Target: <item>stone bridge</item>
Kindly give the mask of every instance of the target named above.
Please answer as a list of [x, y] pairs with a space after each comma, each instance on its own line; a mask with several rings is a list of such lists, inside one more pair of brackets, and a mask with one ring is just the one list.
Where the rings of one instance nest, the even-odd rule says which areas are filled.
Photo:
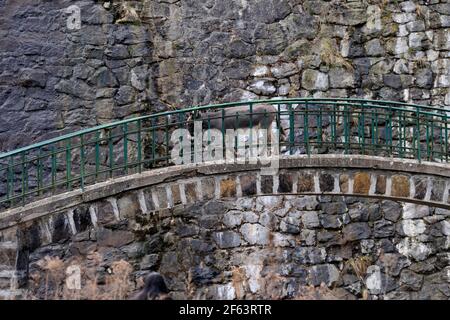
[[192, 164], [152, 170], [111, 180], [37, 201], [25, 206], [4, 211], [0, 216], [2, 264], [10, 268], [1, 271], [2, 296], [23, 295], [22, 288], [30, 288], [38, 297], [43, 294], [36, 274], [42, 271], [39, 263], [45, 256], [60, 257], [67, 266], [77, 261], [87, 270], [93, 252], [103, 256], [95, 267], [100, 275], [106, 278], [114, 260], [128, 260], [134, 267], [133, 276], [137, 279], [150, 270], [157, 270], [165, 276], [175, 298], [218, 298], [222, 299], [263, 298], [295, 298], [306, 288], [326, 283], [333, 297], [351, 299], [365, 297], [391, 299], [447, 299], [449, 295], [450, 268], [448, 251], [450, 244], [449, 168], [446, 164], [357, 155], [299, 155], [281, 157], [279, 171], [274, 175], [262, 175], [261, 165], [214, 163]]
[[[344, 1], [314, 0], [217, 0], [197, 1], [155, 0], [59, 0], [0, 0], [0, 296], [6, 298], [123, 298], [142, 285], [142, 276], [155, 269], [165, 275], [174, 298], [304, 298], [318, 293], [345, 298], [395, 299], [445, 299], [449, 297], [449, 229], [448, 198], [450, 78], [450, 13], [448, 0]], [[285, 132], [278, 145], [282, 156], [279, 173], [267, 177], [258, 165], [205, 164], [172, 166], [170, 152], [176, 143], [169, 138], [176, 129], [192, 129], [192, 119], [211, 111], [222, 116], [202, 122], [206, 128], [226, 120], [226, 111], [234, 107], [249, 108], [235, 119], [253, 128], [255, 118], [275, 119], [271, 129]], [[268, 114], [254, 111], [261, 102], [277, 110]], [[245, 100], [250, 101], [183, 109], [187, 106]], [[188, 135], [178, 137], [195, 145], [204, 140]], [[82, 291], [68, 288], [77, 285], [77, 271], [80, 276]], [[116, 288], [123, 293], [120, 297], [106, 294]], [[113, 281], [127, 278], [131, 281], [119, 284]], [[86, 294], [96, 288], [100, 295]]]

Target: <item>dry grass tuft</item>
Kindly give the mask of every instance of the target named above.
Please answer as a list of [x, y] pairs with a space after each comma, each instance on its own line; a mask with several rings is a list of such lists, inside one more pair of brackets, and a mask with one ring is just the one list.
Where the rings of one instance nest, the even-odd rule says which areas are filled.
[[246, 272], [245, 268], [236, 266], [232, 268], [232, 283], [235, 290], [236, 296], [239, 300], [243, 298], [245, 294], [246, 278]]
[[416, 4], [416, 8], [415, 9], [416, 13], [419, 18], [424, 19], [425, 17], [425, 12], [423, 8], [420, 4]]
[[328, 66], [341, 67], [353, 72], [354, 68], [350, 62], [346, 59], [333, 47], [332, 40], [328, 38], [326, 38], [321, 41], [320, 56], [323, 63]]
[[363, 280], [368, 268], [372, 263], [372, 259], [368, 256], [362, 256], [358, 257], [352, 258], [347, 261], [347, 263], [353, 270], [357, 276], [360, 280]]
[[[134, 268], [127, 261], [123, 260], [116, 261], [112, 263], [109, 269], [109, 273], [105, 276], [104, 281], [99, 281], [99, 276], [97, 272], [99, 263], [102, 261], [101, 255], [97, 253], [90, 253], [87, 257], [87, 266], [76, 260], [66, 262], [57, 257], [46, 257], [36, 263], [43, 272], [34, 272], [29, 275], [30, 288], [24, 294], [24, 299], [35, 300], [117, 300], [125, 299], [130, 295], [134, 288], [133, 283], [129, 280]], [[71, 288], [67, 288], [66, 277], [67, 267], [74, 265], [79, 266], [81, 275], [81, 289]]]

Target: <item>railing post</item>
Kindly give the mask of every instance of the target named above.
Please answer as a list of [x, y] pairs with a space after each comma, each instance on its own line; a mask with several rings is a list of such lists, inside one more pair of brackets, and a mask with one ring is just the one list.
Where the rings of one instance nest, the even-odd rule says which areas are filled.
[[416, 132], [417, 150], [417, 158], [420, 163], [421, 161], [421, 153], [420, 132], [420, 121], [419, 123], [420, 117], [420, 111], [418, 107], [416, 107]]
[[250, 129], [249, 138], [249, 158], [251, 159], [253, 156], [253, 145], [252, 147], [253, 139], [253, 105], [251, 102], [249, 105], [249, 125]]
[[126, 175], [128, 172], [128, 126], [126, 122], [122, 127], [123, 135], [123, 148], [124, 164], [124, 168]]
[[289, 131], [290, 135], [289, 136], [289, 154], [291, 155], [293, 154], [294, 138], [294, 125], [295, 127], [294, 120], [294, 116], [292, 108], [292, 104], [289, 104], [289, 108], [288, 106], [289, 112], [289, 127], [290, 125]]
[[393, 157], [393, 125], [392, 108], [390, 104], [389, 106], [388, 121], [389, 127], [389, 131], [388, 129], [389, 135], [388, 133], [389, 141], [388, 149], [389, 151], [389, 156]]
[[444, 113], [445, 131], [445, 157], [447, 163], [448, 161], [448, 152], [449, 154], [448, 145], [448, 117], [446, 112]]
[[344, 146], [345, 154], [348, 154], [349, 152], [350, 135], [349, 134], [349, 118], [348, 109], [347, 105], [344, 105], [343, 117], [344, 123], [344, 138], [345, 142]]
[[336, 120], [337, 122], [336, 111], [336, 106], [335, 102], [331, 102], [332, 104], [332, 109], [330, 113], [331, 131], [331, 141], [333, 144], [334, 149], [336, 149], [337, 145], [336, 146], [337, 126]]
[[85, 161], [84, 142], [84, 137], [82, 133], [80, 136], [80, 178], [81, 188], [84, 192], [85, 180]]
[[168, 117], [166, 114], [165, 119], [165, 143], [166, 141], [165, 151], [166, 165], [170, 164], [169, 163], [169, 126]]
[[226, 159], [226, 145], [225, 122], [225, 117], [226, 117], [225, 113], [225, 109], [223, 107], [221, 110], [221, 123], [222, 141], [222, 146], [223, 148], [222, 153], [223, 159], [227, 160]]
[[361, 127], [360, 129], [361, 131], [360, 140], [361, 150], [362, 154], [365, 154], [365, 112], [364, 103], [361, 103], [361, 114], [360, 112], [361, 117], [359, 122]]
[[[14, 162], [13, 156], [10, 156], [9, 160], [8, 173], [8, 178], [7, 185], [9, 186], [7, 192], [7, 198], [9, 201], [9, 199], [14, 197], [14, 176], [13, 172]], [[12, 205], [12, 200], [10, 200], [10, 205]]]
[[95, 180], [97, 181], [99, 173], [100, 163], [100, 146], [99, 142], [100, 138], [100, 132], [98, 129], [95, 134]]
[[318, 130], [318, 144], [321, 149], [322, 145], [322, 137], [323, 133], [322, 122], [322, 115], [323, 117], [322, 107], [320, 106], [319, 105], [317, 122]]
[[137, 149], [138, 153], [137, 156], [138, 172], [141, 173], [142, 171], [142, 138], [141, 133], [142, 127], [141, 129], [142, 124], [141, 123], [141, 119], [138, 119], [137, 122]]
[[308, 108], [308, 101], [305, 101], [305, 105], [304, 124], [304, 141], [306, 149], [307, 155], [310, 156], [309, 137], [309, 127]]
[[155, 141], [156, 139], [155, 122], [156, 122], [154, 117], [153, 119], [152, 117], [151, 122], [152, 142], [151, 148], [152, 152], [152, 162], [151, 166], [155, 166], [156, 162], [156, 145]]
[[27, 190], [28, 180], [27, 168], [26, 159], [26, 152], [22, 152], [21, 155], [22, 176], [22, 205], [25, 205], [25, 198]]
[[51, 153], [51, 173], [52, 189], [52, 193], [54, 194], [56, 190], [56, 170], [57, 162], [55, 146], [53, 145], [52, 144]]
[[72, 185], [71, 182], [71, 142], [69, 138], [66, 143], [66, 181], [67, 189], [70, 190]]
[[38, 187], [37, 193], [40, 197], [43, 186], [42, 185], [43, 182], [42, 179], [42, 158], [41, 160], [42, 154], [42, 150], [43, 149], [39, 148], [37, 162], [37, 189]]

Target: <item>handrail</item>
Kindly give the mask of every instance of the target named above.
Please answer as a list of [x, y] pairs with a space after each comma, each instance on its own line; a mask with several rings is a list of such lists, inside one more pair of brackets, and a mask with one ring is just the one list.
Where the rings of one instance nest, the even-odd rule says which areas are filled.
[[400, 102], [377, 100], [372, 100], [352, 98], [287, 98], [285, 99], [273, 99], [251, 100], [240, 102], [234, 102], [219, 104], [213, 104], [163, 112], [155, 114], [126, 119], [85, 129], [74, 132], [40, 142], [5, 153], [0, 153], [0, 159], [25, 151], [40, 147], [63, 140], [99, 130], [106, 129], [123, 124], [139, 120], [149, 119], [173, 114], [184, 113], [195, 111], [200, 111], [210, 109], [223, 108], [247, 105], [251, 103], [254, 104], [268, 103], [273, 104], [280, 104], [310, 101], [317, 103], [324, 102], [342, 102], [346, 103], [347, 101], [354, 102], [366, 102], [374, 103], [374, 105], [381, 108], [385, 107], [376, 103], [401, 106], [416, 108], [423, 110], [432, 110], [442, 112], [447, 112], [443, 107], [439, 108], [421, 105], [411, 104]]
[[[209, 129], [212, 121], [220, 119], [222, 123], [221, 132], [225, 135], [225, 121], [233, 116], [236, 126], [241, 118], [248, 116], [248, 126], [252, 127], [257, 117], [274, 119], [275, 127], [289, 134], [278, 141], [285, 153], [342, 153], [375, 155], [441, 162], [449, 162], [449, 119], [446, 109], [389, 101], [382, 101], [352, 98], [287, 98], [234, 102], [192, 107], [126, 119], [70, 133], [15, 150], [0, 154], [0, 209], [26, 203], [37, 198], [66, 191], [115, 177], [153, 168], [171, 165], [169, 156], [172, 145], [169, 137], [175, 129], [193, 127], [194, 114], [212, 110], [222, 110], [221, 115], [202, 120]], [[276, 111], [263, 113], [254, 110], [254, 106], [261, 104], [273, 105]], [[248, 106], [248, 110], [242, 114], [226, 115], [225, 109]]]

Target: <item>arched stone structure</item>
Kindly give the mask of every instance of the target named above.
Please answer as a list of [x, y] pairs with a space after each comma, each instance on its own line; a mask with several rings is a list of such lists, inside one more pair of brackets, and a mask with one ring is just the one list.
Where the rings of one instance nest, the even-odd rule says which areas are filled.
[[[277, 175], [269, 176], [261, 175], [260, 165], [229, 165], [222, 163], [179, 166], [155, 170], [112, 180], [89, 187], [83, 192], [75, 191], [38, 201], [29, 205], [4, 212], [0, 215], [0, 246], [4, 268], [1, 272], [3, 295], [13, 294], [18, 287], [27, 286], [27, 276], [37, 270], [36, 261], [45, 254], [60, 256], [86, 256], [91, 249], [109, 257], [107, 264], [119, 256], [133, 262], [136, 278], [148, 269], [158, 269], [169, 278], [169, 284], [176, 297], [215, 298], [291, 298], [297, 294], [299, 286], [326, 284], [335, 288], [333, 293], [347, 297], [362, 297], [364, 289], [373, 298], [447, 298], [449, 291], [450, 204], [449, 199], [450, 171], [446, 165], [364, 156], [318, 155], [282, 157]], [[362, 274], [355, 270], [348, 272], [358, 259], [368, 260]]]

